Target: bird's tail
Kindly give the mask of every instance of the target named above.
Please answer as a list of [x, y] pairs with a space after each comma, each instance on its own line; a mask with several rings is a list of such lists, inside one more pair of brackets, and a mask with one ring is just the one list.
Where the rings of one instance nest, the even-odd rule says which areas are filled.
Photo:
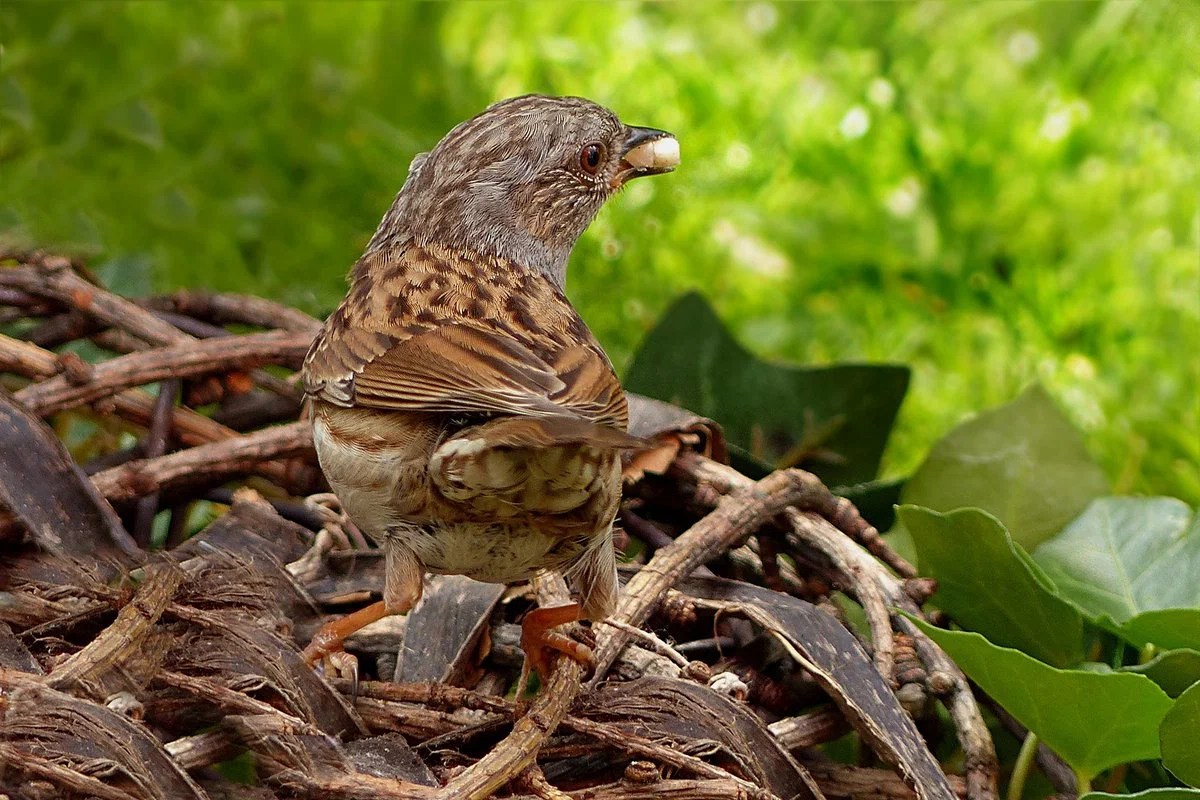
[[446, 498], [479, 506], [481, 510], [491, 506], [532, 513], [561, 514], [576, 510], [597, 496], [610, 482], [619, 481], [620, 452], [645, 448], [647, 442], [626, 432], [570, 416], [502, 418], [467, 428], [439, 445], [431, 457], [430, 472], [434, 484]]

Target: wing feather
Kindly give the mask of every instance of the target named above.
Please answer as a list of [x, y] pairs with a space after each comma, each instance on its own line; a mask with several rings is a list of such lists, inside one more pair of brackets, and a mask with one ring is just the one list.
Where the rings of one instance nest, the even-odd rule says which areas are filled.
[[304, 388], [309, 395], [340, 406], [400, 411], [463, 412], [550, 417], [572, 416], [623, 430], [628, 426], [625, 395], [606, 355], [560, 291], [546, 278], [498, 260], [474, 261], [449, 254], [417, 249], [409, 245], [402, 254], [363, 259], [353, 272], [351, 292], [326, 323], [309, 352], [303, 371]]

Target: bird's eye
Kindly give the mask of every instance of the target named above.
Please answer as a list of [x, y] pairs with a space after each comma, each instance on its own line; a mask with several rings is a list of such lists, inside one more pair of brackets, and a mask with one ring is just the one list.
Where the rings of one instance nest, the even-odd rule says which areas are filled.
[[580, 152], [580, 165], [583, 170], [591, 175], [596, 173], [603, 159], [603, 145], [596, 143], [592, 143], [583, 147]]

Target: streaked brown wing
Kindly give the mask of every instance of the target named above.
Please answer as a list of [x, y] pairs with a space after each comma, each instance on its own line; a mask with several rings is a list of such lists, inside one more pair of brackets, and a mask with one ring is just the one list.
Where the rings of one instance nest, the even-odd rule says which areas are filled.
[[[368, 362], [354, 379], [355, 405], [395, 410], [487, 412], [541, 416], [573, 413], [595, 422], [606, 416], [606, 405], [610, 400], [592, 377], [592, 370], [576, 373], [590, 379], [588, 383], [575, 382], [575, 374], [563, 374], [551, 363], [520, 343], [500, 334], [452, 323], [398, 342], [382, 355]], [[587, 348], [575, 346], [566, 348], [571, 364], [587, 357], [573, 352]]]
[[[310, 352], [304, 368], [304, 387], [309, 394], [337, 405], [401, 411], [472, 412], [542, 416], [574, 415], [591, 422], [626, 429], [627, 409], [624, 394], [607, 358], [560, 292], [524, 278], [513, 281], [513, 292], [506, 296], [493, 279], [482, 292], [480, 280], [459, 264], [452, 265], [455, 305], [470, 301], [472, 291], [487, 296], [474, 320], [460, 313], [430, 314], [428, 310], [438, 305], [421, 295], [421, 285], [402, 280], [378, 292], [392, 296], [404, 308], [423, 309], [428, 313], [398, 317], [365, 301], [354, 304], [354, 291], [326, 324]], [[520, 304], [510, 301], [519, 288]], [[544, 320], [546, 331], [536, 329]], [[519, 306], [521, 314], [508, 311]]]

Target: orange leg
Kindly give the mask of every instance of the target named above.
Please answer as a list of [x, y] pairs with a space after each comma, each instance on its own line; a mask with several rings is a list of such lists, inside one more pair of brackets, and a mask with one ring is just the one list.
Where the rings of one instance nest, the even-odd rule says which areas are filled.
[[581, 605], [574, 602], [566, 605], [534, 609], [527, 614], [522, 622], [521, 646], [525, 653], [525, 664], [522, 671], [521, 687], [530, 668], [536, 671], [543, 684], [549, 679], [554, 654], [561, 653], [589, 667], [593, 662], [593, 653], [588, 646], [552, 629], [556, 626], [577, 621], [581, 618]]
[[362, 628], [393, 613], [389, 611], [386, 602], [381, 600], [345, 616], [327, 623], [320, 628], [301, 655], [310, 666], [314, 666], [334, 653], [341, 651], [345, 639]]
[[311, 667], [320, 662], [330, 671], [353, 678], [355, 696], [357, 693], [358, 671], [357, 658], [341, 649], [346, 638], [362, 628], [389, 615], [406, 613], [421, 599], [423, 584], [423, 565], [413, 551], [395, 539], [390, 539], [383, 544], [386, 558], [385, 566], [384, 599], [322, 626], [301, 655]]

